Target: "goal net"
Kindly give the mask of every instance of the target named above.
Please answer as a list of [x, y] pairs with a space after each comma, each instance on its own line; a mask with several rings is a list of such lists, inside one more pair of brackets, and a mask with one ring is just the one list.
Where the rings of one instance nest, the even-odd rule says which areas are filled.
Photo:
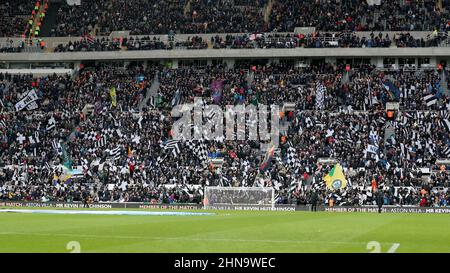
[[270, 187], [205, 187], [204, 194], [204, 208], [214, 209], [238, 207], [262, 207], [273, 208], [275, 203], [274, 196], [274, 189]]

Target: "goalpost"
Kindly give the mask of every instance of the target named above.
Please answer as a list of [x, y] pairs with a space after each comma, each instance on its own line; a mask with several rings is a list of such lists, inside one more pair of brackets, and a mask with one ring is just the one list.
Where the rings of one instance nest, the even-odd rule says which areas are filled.
[[204, 190], [204, 208], [207, 209], [215, 208], [238, 207], [266, 207], [272, 209], [274, 208], [275, 202], [274, 198], [275, 194], [275, 190], [271, 187], [210, 187], [206, 186]]

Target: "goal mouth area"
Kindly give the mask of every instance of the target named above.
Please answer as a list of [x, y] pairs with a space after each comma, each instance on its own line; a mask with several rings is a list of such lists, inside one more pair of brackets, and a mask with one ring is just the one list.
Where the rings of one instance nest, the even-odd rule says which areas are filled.
[[275, 205], [275, 190], [271, 187], [222, 187], [218, 186], [210, 187], [208, 186], [204, 188], [204, 198], [203, 203], [205, 209], [217, 209], [231, 207], [241, 207], [245, 208], [256, 207], [273, 209]]

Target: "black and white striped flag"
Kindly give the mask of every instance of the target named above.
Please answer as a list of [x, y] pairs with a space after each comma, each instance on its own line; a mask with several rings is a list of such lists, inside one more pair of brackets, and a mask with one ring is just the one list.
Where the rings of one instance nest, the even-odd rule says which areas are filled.
[[450, 121], [447, 119], [443, 119], [441, 122], [442, 126], [449, 132], [450, 132]]
[[156, 104], [155, 103], [155, 97], [153, 96], [151, 96], [148, 101], [149, 106], [151, 106], [151, 108], [155, 108]]
[[95, 142], [95, 147], [97, 148], [102, 147], [106, 145], [106, 137], [104, 136], [103, 135], [100, 139]]
[[52, 142], [52, 146], [55, 151], [56, 151], [58, 155], [62, 155], [63, 154], [62, 152], [62, 148], [61, 144], [59, 140], [53, 140]]
[[427, 106], [429, 106], [433, 105], [437, 103], [437, 99], [434, 94], [430, 94], [425, 96], [424, 95], [423, 99]]
[[450, 147], [445, 148], [442, 152], [442, 153], [446, 158], [450, 158]]
[[48, 120], [46, 130], [48, 131], [54, 129], [56, 126], [56, 122], [53, 116]]
[[116, 160], [120, 159], [121, 152], [121, 148], [122, 147], [118, 146], [117, 147], [111, 150], [109, 150], [109, 154], [108, 159], [115, 161]]
[[318, 183], [315, 178], [314, 176], [313, 178], [313, 182], [311, 187], [313, 191], [317, 191], [325, 188], [326, 186], [325, 182], [321, 180], [320, 179]]
[[289, 191], [290, 193], [294, 192], [297, 188], [299, 184], [299, 180], [298, 182], [297, 179], [294, 179], [291, 183], [289, 187]]
[[174, 157], [176, 157], [180, 154], [180, 150], [179, 145], [178, 145], [180, 141], [178, 140], [168, 140], [162, 144], [162, 148], [164, 148], [164, 150], [171, 150]]
[[30, 144], [40, 143], [39, 134], [40, 133], [36, 131], [33, 138], [33, 136], [29, 136], [29, 138], [28, 136]]
[[156, 164], [159, 165], [167, 158], [167, 155], [163, 156], [165, 157], [158, 156]]
[[448, 119], [450, 116], [450, 111], [444, 110], [440, 110], [439, 112], [439, 116], [444, 119]]

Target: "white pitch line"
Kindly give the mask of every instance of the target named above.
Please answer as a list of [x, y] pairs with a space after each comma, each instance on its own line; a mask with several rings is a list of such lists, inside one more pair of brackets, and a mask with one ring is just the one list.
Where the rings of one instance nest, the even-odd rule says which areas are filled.
[[[115, 239], [133, 239], [156, 240], [163, 240], [186, 241], [215, 241], [219, 242], [223, 241], [230, 242], [242, 242], [265, 243], [286, 243], [293, 244], [291, 243], [304, 244], [308, 243], [321, 244], [345, 244], [360, 245], [364, 245], [368, 242], [356, 242], [334, 241], [297, 240], [269, 240], [247, 239], [239, 239], [217, 238], [199, 238], [177, 237], [147, 237], [143, 236], [105, 235], [72, 234], [50, 233], [36, 233], [14, 232], [0, 232], [0, 235], [17, 235], [40, 236], [54, 236], [79, 238], [92, 238]], [[382, 242], [382, 244], [391, 244], [393, 243], [387, 242]]]

